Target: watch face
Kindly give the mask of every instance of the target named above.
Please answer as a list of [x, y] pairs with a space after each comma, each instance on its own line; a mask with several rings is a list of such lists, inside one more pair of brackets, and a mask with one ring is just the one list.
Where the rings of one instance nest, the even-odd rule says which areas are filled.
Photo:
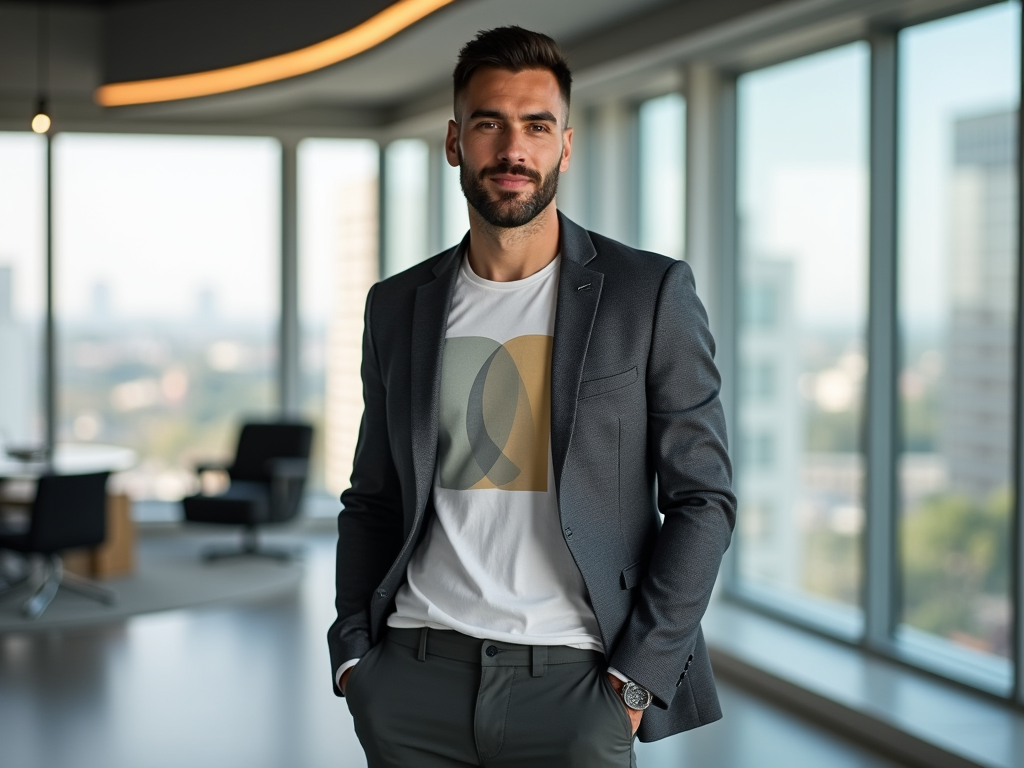
[[631, 681], [625, 684], [622, 690], [622, 697], [626, 705], [630, 708], [636, 710], [642, 710], [648, 707], [652, 698], [651, 693]]

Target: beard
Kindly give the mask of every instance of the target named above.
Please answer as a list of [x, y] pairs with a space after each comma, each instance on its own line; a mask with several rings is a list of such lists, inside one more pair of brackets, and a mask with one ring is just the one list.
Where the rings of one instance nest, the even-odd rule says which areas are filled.
[[[529, 223], [552, 202], [557, 191], [560, 160], [543, 177], [539, 172], [523, 166], [504, 162], [483, 169], [478, 172], [466, 163], [460, 154], [460, 184], [467, 201], [488, 224], [500, 228], [517, 228]], [[484, 185], [486, 177], [496, 174], [514, 174], [530, 178], [538, 185], [532, 194], [525, 196], [513, 191], [501, 192], [496, 199], [491, 197]]]

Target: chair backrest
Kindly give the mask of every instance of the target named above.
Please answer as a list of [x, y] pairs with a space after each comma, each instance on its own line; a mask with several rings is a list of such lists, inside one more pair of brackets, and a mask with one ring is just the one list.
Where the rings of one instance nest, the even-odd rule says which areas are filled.
[[293, 458], [308, 459], [310, 454], [313, 434], [312, 426], [302, 423], [249, 423], [244, 425], [240, 433], [235, 460], [229, 471], [232, 480], [240, 480], [270, 482], [271, 477], [267, 463], [273, 458]]
[[79, 475], [45, 475], [39, 478], [29, 529], [29, 542], [33, 551], [46, 554], [50, 554], [73, 548], [97, 546], [106, 539], [106, 485], [109, 472]]

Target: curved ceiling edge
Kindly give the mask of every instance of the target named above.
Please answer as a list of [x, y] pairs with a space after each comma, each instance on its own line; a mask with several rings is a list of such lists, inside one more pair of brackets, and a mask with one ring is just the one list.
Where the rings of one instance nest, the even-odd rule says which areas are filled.
[[101, 106], [110, 107], [164, 102], [220, 94], [274, 82], [312, 72], [343, 61], [378, 45], [455, 0], [399, 0], [392, 5], [357, 26], [321, 42], [293, 51], [242, 64], [202, 72], [128, 82], [106, 84], [96, 89], [93, 100]]

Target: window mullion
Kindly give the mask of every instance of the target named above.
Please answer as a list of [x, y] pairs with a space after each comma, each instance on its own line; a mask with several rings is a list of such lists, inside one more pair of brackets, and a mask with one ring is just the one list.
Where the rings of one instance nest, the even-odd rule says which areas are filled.
[[864, 450], [866, 454], [863, 606], [865, 611], [865, 646], [880, 650], [890, 646], [898, 602], [898, 573], [896, 557], [896, 490], [897, 433], [896, 376], [898, 361], [896, 302], [897, 290], [896, 246], [897, 218], [897, 38], [893, 32], [877, 32], [871, 36], [870, 91], [869, 270], [868, 362]]

